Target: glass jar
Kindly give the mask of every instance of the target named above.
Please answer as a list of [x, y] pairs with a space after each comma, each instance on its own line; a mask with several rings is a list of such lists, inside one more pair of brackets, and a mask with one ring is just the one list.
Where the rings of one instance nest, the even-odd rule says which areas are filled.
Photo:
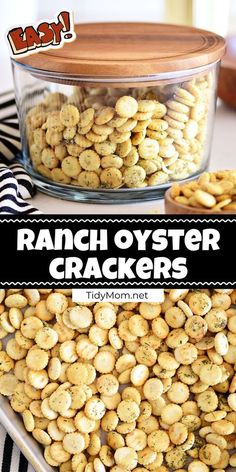
[[133, 23], [98, 23], [76, 25], [77, 39], [59, 49], [51, 50], [12, 60], [16, 99], [19, 116], [22, 145], [22, 159], [26, 168], [41, 191], [62, 198], [80, 201], [112, 203], [123, 203], [161, 198], [172, 182], [195, 178], [206, 169], [209, 160], [215, 107], [218, 66], [225, 47], [223, 38], [209, 32], [183, 26]]

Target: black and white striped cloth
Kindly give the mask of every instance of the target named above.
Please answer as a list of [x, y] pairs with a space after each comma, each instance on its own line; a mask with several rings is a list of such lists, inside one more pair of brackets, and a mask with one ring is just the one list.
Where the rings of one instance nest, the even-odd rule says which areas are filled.
[[19, 154], [21, 147], [18, 121], [15, 101], [13, 92], [7, 92], [0, 95], [0, 214], [37, 214], [41, 213], [24, 200], [26, 200], [34, 196], [35, 192], [35, 188], [33, 182], [20, 163], [17, 162], [15, 158]]
[[25, 458], [23, 454], [19, 450], [10, 437], [5, 431], [0, 424], [0, 438], [1, 436], [0, 445], [0, 468], [1, 472], [34, 472], [34, 470]]

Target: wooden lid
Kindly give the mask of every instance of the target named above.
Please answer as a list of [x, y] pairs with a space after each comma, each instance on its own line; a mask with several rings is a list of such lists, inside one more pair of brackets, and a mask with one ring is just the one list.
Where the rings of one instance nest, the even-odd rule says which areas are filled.
[[199, 67], [216, 62], [222, 57], [225, 47], [224, 39], [214, 33], [192, 27], [152, 23], [94, 23], [90, 24], [80, 24], [75, 26], [77, 37], [74, 42], [65, 44], [62, 48], [49, 50], [14, 60], [32, 70], [31, 68], [51, 73], [70, 75], [76, 75], [84, 77], [105, 78], [129, 77], [133, 79], [137, 77], [185, 70]]

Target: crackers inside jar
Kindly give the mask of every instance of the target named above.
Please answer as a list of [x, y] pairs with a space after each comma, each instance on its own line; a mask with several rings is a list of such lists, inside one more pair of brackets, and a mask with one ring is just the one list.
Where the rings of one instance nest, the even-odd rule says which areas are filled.
[[[113, 87], [82, 85], [65, 89], [66, 94], [48, 91], [44, 99], [40, 99], [26, 114], [26, 132], [29, 148], [29, 156], [35, 170], [45, 178], [59, 184], [75, 186], [91, 189], [110, 189], [156, 187], [172, 181], [185, 179], [198, 172], [204, 167], [205, 147], [207, 140], [208, 117], [212, 95], [214, 91], [213, 80], [208, 81], [208, 72], [203, 72], [201, 78], [193, 77], [189, 80], [178, 78], [175, 84], [154, 83], [147, 86], [141, 83], [134, 87]], [[209, 179], [204, 185], [185, 196], [188, 184], [184, 185], [184, 191], [178, 189], [175, 197], [179, 202], [191, 206], [215, 207], [219, 211], [235, 209], [232, 187], [226, 174], [220, 186]], [[149, 179], [142, 178], [141, 171], [137, 174], [136, 166], [141, 167]], [[126, 167], [133, 169], [132, 183], [130, 180], [131, 172], [126, 173]], [[102, 169], [110, 169], [109, 174]], [[112, 170], [119, 169], [121, 174]], [[103, 177], [97, 180], [95, 175], [99, 176]]]

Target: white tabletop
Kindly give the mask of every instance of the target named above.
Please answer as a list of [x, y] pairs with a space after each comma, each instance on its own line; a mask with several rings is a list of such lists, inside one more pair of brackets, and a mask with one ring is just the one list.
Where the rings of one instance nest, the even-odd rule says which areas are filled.
[[[158, 200], [154, 201], [128, 204], [120, 204], [114, 205], [83, 203], [67, 201], [48, 196], [38, 191], [37, 195], [32, 200], [32, 204], [42, 212], [48, 214], [138, 214], [163, 213], [164, 209], [163, 200]], [[216, 114], [216, 119], [214, 129], [213, 141], [210, 164], [210, 170], [229, 169], [236, 168], [236, 111], [227, 107], [222, 103], [219, 103]]]

